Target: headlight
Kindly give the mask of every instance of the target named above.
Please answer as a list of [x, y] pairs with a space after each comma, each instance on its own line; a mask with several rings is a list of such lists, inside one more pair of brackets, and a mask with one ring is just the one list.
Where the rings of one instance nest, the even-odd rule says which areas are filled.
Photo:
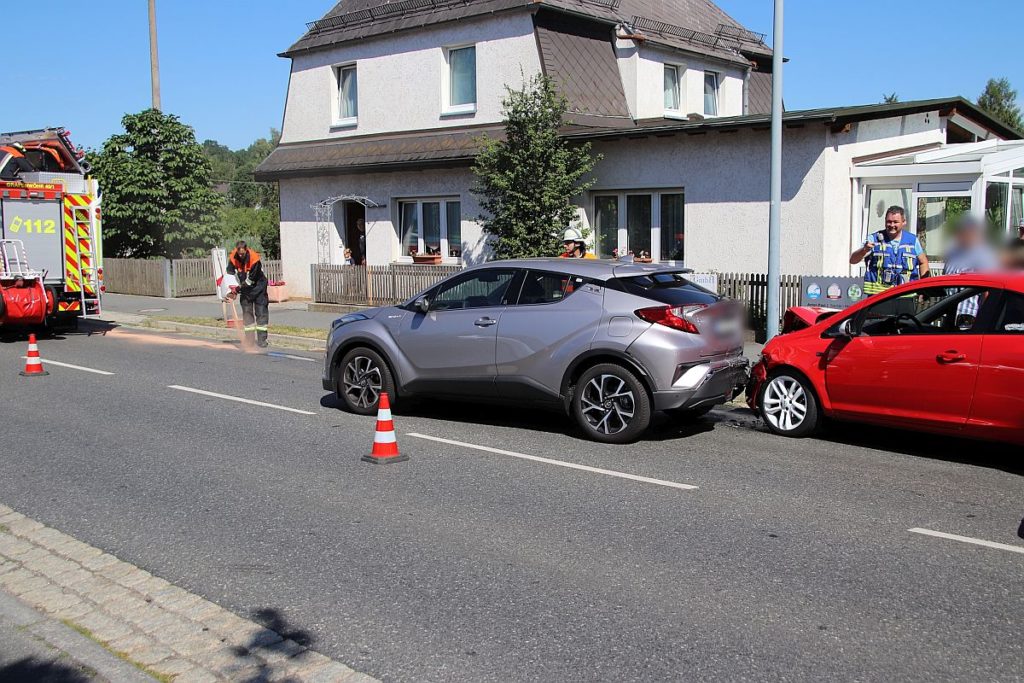
[[352, 314], [347, 314], [333, 321], [332, 326], [332, 332], [343, 325], [356, 321], [369, 319], [369, 317], [360, 313], [350, 313]]

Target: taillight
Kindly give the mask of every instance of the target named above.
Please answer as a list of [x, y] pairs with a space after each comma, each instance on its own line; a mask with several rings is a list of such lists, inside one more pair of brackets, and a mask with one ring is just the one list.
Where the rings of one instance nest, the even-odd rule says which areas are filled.
[[679, 307], [664, 306], [654, 307], [637, 310], [635, 314], [642, 319], [648, 322], [665, 326], [692, 334], [701, 334], [692, 319], [695, 314], [708, 306], [704, 304], [693, 304]]

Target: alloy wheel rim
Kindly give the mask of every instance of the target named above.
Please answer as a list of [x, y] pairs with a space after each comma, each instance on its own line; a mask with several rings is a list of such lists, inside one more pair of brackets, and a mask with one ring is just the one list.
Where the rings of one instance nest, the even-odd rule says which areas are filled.
[[591, 428], [600, 434], [611, 435], [619, 433], [628, 427], [635, 414], [635, 398], [633, 392], [622, 378], [611, 374], [604, 374], [590, 380], [585, 386], [581, 395], [581, 411]]
[[382, 390], [382, 378], [380, 369], [370, 358], [363, 356], [357, 356], [347, 364], [343, 375], [344, 393], [347, 399], [354, 405], [361, 408], [369, 408], [376, 404]]
[[762, 411], [765, 418], [772, 426], [781, 431], [791, 431], [801, 426], [806, 418], [808, 406], [807, 394], [801, 384], [794, 378], [785, 375], [773, 378], [766, 387], [762, 402]]

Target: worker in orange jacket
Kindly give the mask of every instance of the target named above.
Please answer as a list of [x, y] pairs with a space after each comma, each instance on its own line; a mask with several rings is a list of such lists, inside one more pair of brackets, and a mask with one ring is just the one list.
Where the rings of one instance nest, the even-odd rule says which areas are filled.
[[240, 240], [230, 255], [227, 267], [227, 272], [236, 276], [239, 284], [238, 298], [242, 308], [243, 321], [246, 341], [251, 343], [254, 337], [258, 346], [264, 348], [268, 346], [269, 302], [267, 290], [268, 280], [263, 271], [260, 254], [248, 248], [246, 242]]
[[25, 156], [25, 148], [21, 143], [15, 142], [8, 145], [0, 146], [0, 180], [12, 181], [17, 180], [22, 172], [30, 172], [35, 171], [33, 167], [28, 161]]

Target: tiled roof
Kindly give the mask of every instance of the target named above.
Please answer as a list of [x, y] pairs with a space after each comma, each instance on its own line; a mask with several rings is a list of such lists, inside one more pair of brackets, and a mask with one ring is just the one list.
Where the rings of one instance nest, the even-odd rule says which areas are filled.
[[[256, 180], [268, 181], [289, 177], [429, 168], [441, 166], [469, 165], [479, 149], [479, 137], [483, 135], [500, 139], [503, 135], [501, 126], [481, 126], [470, 129], [444, 129], [394, 135], [376, 135], [280, 145], [257, 169]], [[1020, 140], [1021, 135], [998, 121], [964, 98], [956, 97], [900, 103], [792, 111], [783, 114], [786, 125], [818, 123], [836, 127], [860, 121], [901, 116], [938, 110], [945, 116], [955, 111], [1007, 140]], [[640, 120], [627, 128], [586, 125], [578, 121], [570, 121], [562, 132], [566, 138], [580, 141], [683, 134], [745, 128], [768, 129], [771, 117], [766, 112], [744, 116], [688, 121], [661, 119]]]
[[569, 117], [577, 119], [595, 119], [594, 123], [604, 125], [633, 125], [622, 84], [612, 44], [607, 33], [590, 31], [580, 22], [565, 21], [560, 15], [543, 11], [536, 16], [536, 32], [545, 74], [553, 79], [569, 102]]
[[479, 148], [479, 137], [483, 135], [496, 138], [503, 138], [503, 128], [499, 126], [480, 126], [473, 128], [445, 129], [408, 133], [364, 136], [279, 145], [256, 170], [257, 180], [275, 180], [282, 177], [335, 174], [352, 171], [367, 172], [392, 170], [397, 166], [414, 164], [419, 168], [448, 165], [473, 159]]
[[739, 52], [754, 57], [770, 56], [771, 52], [756, 34], [752, 34], [709, 0], [342, 0], [321, 19], [310, 24], [310, 30], [283, 55], [288, 56], [307, 50], [473, 16], [508, 10], [535, 11], [544, 6], [572, 15], [587, 17], [609, 24], [632, 23], [651, 41], [680, 49], [740, 62]]

